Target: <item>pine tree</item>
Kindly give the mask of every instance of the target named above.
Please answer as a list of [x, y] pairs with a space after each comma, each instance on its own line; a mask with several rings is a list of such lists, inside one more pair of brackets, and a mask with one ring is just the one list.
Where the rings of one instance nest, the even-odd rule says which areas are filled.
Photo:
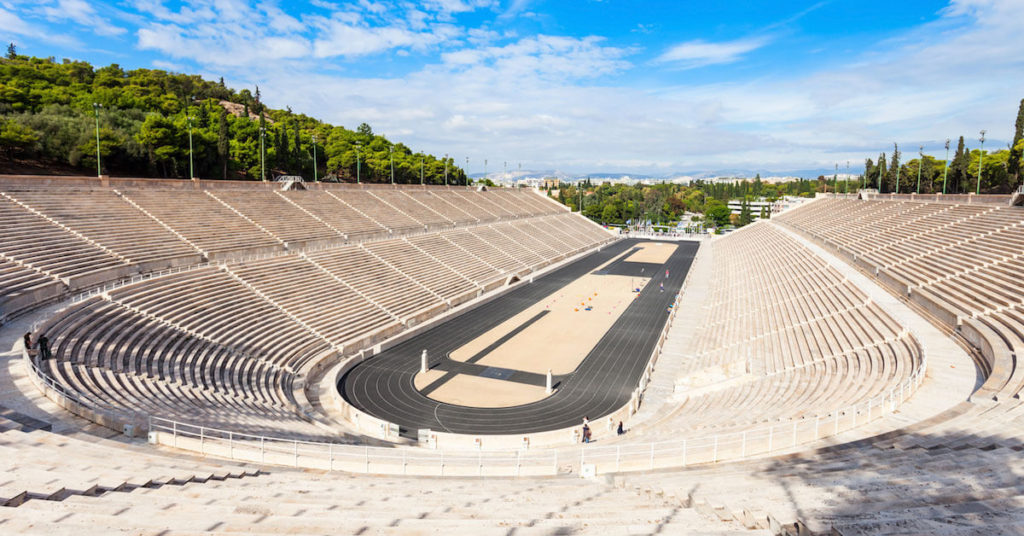
[[224, 83], [224, 78], [221, 76], [218, 83], [221, 88], [226, 88], [225, 81]]
[[1021, 151], [1024, 151], [1024, 147], [1018, 150], [1017, 147], [1024, 135], [1024, 99], [1022, 99], [1019, 108], [1015, 123], [1015, 133], [1010, 148], [1009, 158], [1007, 164], [1007, 171], [1013, 178], [1013, 184], [1015, 184], [1020, 180], [1021, 174]]
[[222, 169], [222, 178], [227, 181], [228, 175], [228, 163], [230, 146], [229, 139], [229, 134], [227, 113], [225, 108], [221, 107], [220, 111], [217, 149]]
[[17, 58], [17, 51], [16, 46], [12, 41], [7, 48], [7, 53], [6, 58], [12, 60]]

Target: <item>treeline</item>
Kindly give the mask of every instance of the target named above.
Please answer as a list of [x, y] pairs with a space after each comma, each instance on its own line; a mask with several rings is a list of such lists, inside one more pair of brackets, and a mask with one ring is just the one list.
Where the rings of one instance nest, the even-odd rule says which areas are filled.
[[815, 180], [798, 179], [782, 183], [765, 183], [757, 176], [753, 180], [741, 179], [714, 182], [696, 181], [689, 185], [668, 183], [650, 185], [601, 183], [596, 185], [588, 179], [577, 184], [562, 183], [557, 192], [558, 200], [573, 210], [582, 208], [583, 214], [596, 222], [615, 225], [648, 221], [656, 225], [675, 225], [684, 219], [685, 213], [702, 214], [707, 222], [719, 226], [730, 224], [742, 225], [753, 220], [750, 213], [745, 219], [742, 211], [738, 218], [730, 218], [731, 211], [727, 206], [728, 201], [736, 199], [751, 201], [762, 199], [773, 201], [784, 196], [813, 196], [814, 192], [833, 191], [836, 183], [822, 176]]
[[225, 86], [223, 78], [214, 83], [196, 76], [149, 69], [124, 70], [116, 64], [95, 69], [87, 62], [21, 57], [11, 45], [5, 58], [0, 59], [0, 162], [33, 161], [71, 166], [85, 174], [96, 173], [96, 124], [98, 120], [100, 160], [103, 174], [180, 178], [189, 177], [190, 126], [194, 175], [206, 179], [271, 179], [278, 175], [300, 175], [312, 181], [316, 154], [316, 175], [322, 180], [390, 182], [393, 164], [395, 183], [445, 183], [461, 184], [467, 180], [464, 170], [456, 166], [453, 158], [436, 158], [374, 134], [369, 125], [362, 124], [355, 130], [334, 126], [302, 114], [268, 108], [263, 104], [259, 89], [236, 91]]
[[955, 145], [955, 151], [951, 153], [952, 145], [948, 140], [941, 159], [923, 153], [920, 147], [918, 157], [905, 163], [901, 162], [903, 156], [898, 144], [894, 144], [892, 154], [881, 153], [876, 162], [869, 158], [865, 160], [865, 171], [861, 178], [862, 187], [877, 188], [883, 193], [939, 193], [958, 194], [967, 193], [1002, 194], [1011, 192], [1021, 183], [1021, 158], [1024, 151], [1024, 100], [1022, 98], [1014, 126], [1014, 138], [1007, 148], [994, 151], [982, 151], [980, 137], [978, 149], [967, 149], [964, 137], [960, 136]]

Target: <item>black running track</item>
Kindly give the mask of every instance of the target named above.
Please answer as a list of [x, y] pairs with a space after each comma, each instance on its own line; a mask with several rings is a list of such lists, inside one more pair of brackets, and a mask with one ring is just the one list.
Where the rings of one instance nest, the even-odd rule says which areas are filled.
[[529, 433], [577, 426], [585, 415], [595, 420], [611, 413], [627, 403], [636, 386], [667, 318], [668, 308], [680, 288], [700, 243], [683, 241], [665, 265], [616, 261], [595, 274], [654, 276], [573, 373], [554, 377], [557, 390], [552, 396], [537, 402], [505, 408], [476, 408], [437, 402], [414, 388], [414, 376], [419, 372], [421, 351], [427, 348], [432, 368], [446, 371], [451, 375], [465, 373], [543, 386], [546, 378], [542, 375], [474, 364], [486, 351], [463, 364], [446, 357], [451, 352], [636, 245], [640, 240], [629, 239], [620, 241], [521, 287], [493, 301], [471, 310], [377, 355], [354, 367], [339, 382], [339, 390], [349, 403], [376, 417], [399, 425], [402, 435], [413, 435], [422, 428], [459, 433], [482, 435]]

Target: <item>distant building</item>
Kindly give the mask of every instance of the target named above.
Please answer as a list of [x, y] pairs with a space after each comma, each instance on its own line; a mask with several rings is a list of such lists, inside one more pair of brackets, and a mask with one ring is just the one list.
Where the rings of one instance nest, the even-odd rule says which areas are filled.
[[[752, 221], [759, 221], [763, 209], [767, 213], [772, 212], [772, 203], [766, 201], [763, 199], [748, 202], [749, 209], [752, 217]], [[733, 200], [728, 202], [728, 206], [730, 209], [732, 214], [739, 216], [742, 210], [742, 200]]]

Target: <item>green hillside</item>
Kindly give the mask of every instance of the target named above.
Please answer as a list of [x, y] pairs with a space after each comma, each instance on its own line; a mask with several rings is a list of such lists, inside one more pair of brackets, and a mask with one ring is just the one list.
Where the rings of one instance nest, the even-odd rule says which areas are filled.
[[[103, 175], [184, 178], [189, 176], [189, 125], [191, 116], [194, 175], [204, 179], [261, 179], [261, 124], [264, 129], [265, 171], [267, 179], [284, 174], [313, 179], [313, 135], [316, 139], [317, 177], [356, 182], [358, 149], [362, 182], [390, 182], [391, 156], [393, 150], [395, 182], [420, 183], [421, 171], [425, 183], [444, 183], [445, 161], [374, 134], [366, 123], [354, 130], [332, 125], [302, 114], [268, 108], [248, 88], [238, 91], [197, 76], [150, 69], [124, 70], [116, 64], [100, 68], [78, 61], [35, 58], [12, 54], [0, 60], [0, 173], [16, 173], [29, 168], [63, 173], [96, 174], [96, 123], [98, 118], [100, 159]], [[467, 176], [448, 158], [448, 182], [463, 183]]]

